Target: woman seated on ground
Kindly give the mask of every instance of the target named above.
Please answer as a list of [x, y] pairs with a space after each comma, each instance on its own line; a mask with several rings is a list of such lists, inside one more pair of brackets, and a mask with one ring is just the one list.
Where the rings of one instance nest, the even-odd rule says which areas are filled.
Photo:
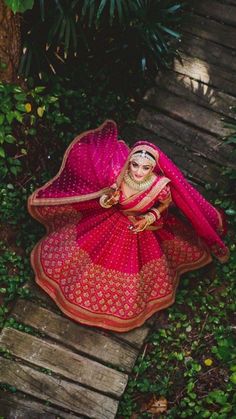
[[[47, 234], [35, 247], [32, 253], [32, 263], [36, 276], [37, 283], [49, 294], [64, 313], [73, 319], [81, 323], [122, 332], [138, 327], [155, 312], [171, 305], [174, 301], [180, 275], [185, 272], [199, 268], [211, 262], [213, 253], [222, 263], [228, 259], [228, 249], [222, 241], [223, 225], [221, 213], [190, 185], [179, 170], [158, 147], [147, 141], [139, 141], [131, 149], [122, 141], [118, 141], [116, 124], [108, 119], [100, 128], [83, 133], [73, 141], [67, 150], [59, 173], [44, 186], [35, 191], [29, 199], [29, 212], [47, 227]], [[170, 209], [179, 208], [181, 217]]]

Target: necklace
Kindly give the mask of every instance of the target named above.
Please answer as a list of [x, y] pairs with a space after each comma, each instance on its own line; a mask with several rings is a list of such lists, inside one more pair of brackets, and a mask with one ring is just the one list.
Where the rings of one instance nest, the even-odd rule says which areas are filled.
[[132, 178], [128, 172], [126, 172], [123, 179], [126, 184], [132, 188], [132, 189], [141, 191], [145, 189], [153, 183], [153, 176], [150, 177], [146, 180], [138, 182], [133, 179]]

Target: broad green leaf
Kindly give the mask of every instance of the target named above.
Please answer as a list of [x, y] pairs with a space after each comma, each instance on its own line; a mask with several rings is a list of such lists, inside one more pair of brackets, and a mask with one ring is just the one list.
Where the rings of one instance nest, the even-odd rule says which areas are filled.
[[19, 111], [15, 111], [14, 114], [15, 117], [18, 122], [22, 123], [23, 121], [23, 116]]
[[231, 374], [230, 379], [231, 382], [236, 385], [236, 372], [233, 372], [233, 374]]
[[11, 111], [6, 114], [6, 118], [9, 124], [11, 124], [13, 120], [15, 117], [15, 112]]
[[25, 112], [25, 105], [21, 103], [17, 103], [16, 106], [16, 108], [18, 111]]
[[0, 149], [0, 157], [4, 158], [5, 156], [5, 152], [3, 148], [1, 146]]
[[34, 90], [36, 93], [40, 93], [44, 91], [45, 90], [45, 86], [38, 86], [34, 88]]
[[13, 11], [14, 14], [18, 12], [20, 13], [24, 13], [27, 10], [32, 9], [34, 4], [34, 0], [5, 0], [5, 2], [9, 8]]
[[3, 114], [0, 114], [0, 125], [2, 125], [4, 121], [5, 117]]
[[8, 134], [7, 136], [6, 134], [5, 141], [8, 143], [14, 143], [16, 140], [14, 136], [10, 134]]
[[14, 97], [17, 101], [21, 101], [22, 102], [26, 100], [26, 94], [24, 93], [18, 93], [20, 94], [15, 94]]

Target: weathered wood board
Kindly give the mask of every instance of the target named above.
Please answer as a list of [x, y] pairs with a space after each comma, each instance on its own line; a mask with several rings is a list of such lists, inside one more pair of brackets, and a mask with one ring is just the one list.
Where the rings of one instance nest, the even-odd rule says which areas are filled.
[[[199, 158], [207, 159], [207, 163], [212, 163], [221, 165], [228, 164], [235, 168], [235, 160], [232, 155], [232, 149], [229, 145], [225, 146], [213, 136], [209, 134], [201, 132], [196, 128], [188, 125], [169, 116], [162, 113], [144, 108], [140, 112], [138, 119], [140, 125], [156, 134], [157, 146], [159, 141], [158, 137], [162, 137], [172, 143], [173, 148], [175, 143], [180, 146], [185, 147], [185, 151], [189, 150], [194, 155], [199, 157]], [[173, 157], [174, 148], [171, 154]]]
[[[179, 96], [173, 94], [167, 90], [160, 89], [153, 91], [153, 89], [145, 94], [146, 102], [147, 106], [150, 106], [160, 112], [167, 113], [171, 116], [197, 128], [201, 131], [204, 131], [213, 135], [220, 138], [229, 135], [230, 131], [229, 129], [225, 127], [218, 114], [189, 100]], [[139, 115], [137, 121], [139, 123]]]
[[128, 376], [125, 374], [103, 365], [102, 364], [75, 353], [52, 342], [19, 331], [11, 328], [5, 328], [0, 336], [0, 346], [9, 351], [14, 356], [30, 363], [36, 366], [51, 370], [56, 374], [85, 386], [89, 387], [100, 392], [108, 394], [115, 398], [119, 398], [123, 393], [127, 384]]
[[236, 25], [236, 4], [231, 3], [231, 4], [220, 3], [219, 1], [211, 0], [205, 0], [201, 2], [195, 0], [191, 2], [188, 6], [190, 10], [193, 10], [195, 14], [200, 14], [201, 16], [208, 17], [212, 18], [217, 21], [234, 26]]
[[[212, 41], [201, 38], [191, 34], [185, 33], [181, 40], [179, 51], [182, 52], [191, 57], [199, 58], [201, 60], [205, 61], [210, 68], [211, 64], [216, 65], [216, 68], [221, 67], [229, 73], [232, 73], [233, 70], [236, 70], [236, 63], [235, 54], [236, 56], [235, 50], [225, 48], [218, 44]], [[222, 87], [218, 85], [218, 87]]]
[[205, 17], [196, 15], [192, 15], [187, 18], [182, 30], [205, 39], [210, 40], [224, 47], [231, 48], [229, 49], [235, 50], [235, 29], [233, 28]]
[[[152, 116], [157, 117], [156, 124], [158, 120], [158, 114], [154, 111], [148, 111], [143, 108], [139, 115], [140, 117], [140, 126], [136, 125], [135, 127], [126, 127], [124, 130], [124, 134], [126, 138], [130, 138], [130, 143], [132, 143], [133, 139], [137, 140], [147, 140], [152, 142], [162, 149], [167, 154], [189, 179], [193, 183], [204, 187], [206, 183], [210, 183], [213, 178], [218, 178], [220, 169], [214, 164], [201, 157], [200, 152], [190, 152], [190, 150], [175, 142], [173, 142], [167, 138], [162, 137], [159, 133], [159, 127], [157, 133], [154, 132], [154, 127], [155, 121], [153, 121]], [[145, 122], [142, 123], [141, 118], [144, 118]]]
[[[151, 88], [144, 97], [148, 102], [149, 91], [152, 95], [156, 94], [158, 97], [158, 90], [160, 89], [165, 90], [176, 95], [184, 98], [208, 109], [212, 110], [217, 113], [220, 120], [223, 118], [229, 118], [236, 119], [236, 113], [232, 110], [236, 102], [236, 98], [232, 96], [207, 85], [201, 81], [188, 76], [176, 73], [172, 71], [165, 71], [165, 74], [160, 74], [156, 79], [157, 89]], [[222, 144], [224, 148], [229, 150], [229, 147]]]
[[51, 406], [46, 402], [41, 402], [20, 392], [15, 393], [11, 393], [4, 391], [0, 393], [0, 416], [6, 419], [71, 419], [83, 419], [84, 417], [77, 414], [70, 413], [68, 410], [63, 411], [62, 409], [59, 410]]
[[41, 400], [48, 401], [52, 404], [90, 418], [99, 419], [110, 419], [115, 417], [118, 405], [118, 401], [104, 395], [81, 386], [72, 382], [66, 381], [65, 379], [51, 376], [12, 359], [8, 359], [2, 358], [0, 365], [0, 373], [1, 381], [15, 387], [25, 393], [33, 396]]
[[219, 66], [206, 64], [206, 61], [201, 60], [195, 57], [191, 57], [181, 52], [181, 62], [178, 57], [174, 59], [174, 64], [173, 69], [177, 72], [188, 76], [203, 83], [207, 86], [211, 87], [216, 88], [221, 84], [221, 90], [226, 93], [230, 94], [232, 96], [236, 97], [236, 89], [235, 87], [236, 75], [223, 68]]
[[84, 354], [100, 362], [120, 367], [127, 371], [131, 370], [137, 357], [138, 351], [127, 343], [118, 341], [91, 328], [82, 326], [68, 319], [29, 301], [22, 300], [18, 300], [11, 314], [20, 322], [22, 322], [36, 329], [47, 336], [64, 345], [82, 354]]

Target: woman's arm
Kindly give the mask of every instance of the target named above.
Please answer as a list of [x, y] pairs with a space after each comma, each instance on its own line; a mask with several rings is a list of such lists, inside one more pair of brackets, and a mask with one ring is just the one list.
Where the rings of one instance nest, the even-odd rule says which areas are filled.
[[104, 208], [109, 208], [118, 203], [120, 194], [121, 193], [117, 190], [109, 194], [104, 194], [100, 197], [99, 201], [100, 205]]
[[158, 205], [156, 205], [149, 210], [142, 218], [142, 219], [135, 222], [132, 229], [133, 232], [139, 232], [144, 230], [150, 225], [157, 221], [161, 218], [161, 214], [168, 208], [172, 201], [171, 193], [169, 185], [166, 185], [158, 195]]

